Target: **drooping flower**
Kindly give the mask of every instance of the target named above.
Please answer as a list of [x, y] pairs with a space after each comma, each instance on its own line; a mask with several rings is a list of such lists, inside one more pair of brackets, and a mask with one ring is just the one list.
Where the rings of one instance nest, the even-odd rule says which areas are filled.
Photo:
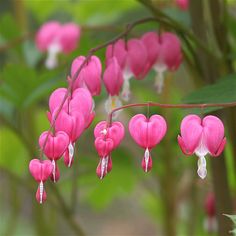
[[146, 69], [148, 72], [152, 67], [156, 71], [157, 75], [155, 81], [155, 86], [157, 89], [157, 93], [161, 93], [163, 87], [164, 79], [164, 71], [168, 70], [172, 71], [177, 70], [182, 60], [181, 44], [179, 39], [175, 34], [168, 32], [163, 33], [159, 35], [154, 32], [148, 32], [143, 35], [141, 39], [146, 48], [148, 57]]
[[[66, 150], [68, 148], [70, 141], [68, 136], [67, 133], [63, 132], [64, 131], [59, 131], [54, 134], [50, 133], [47, 131], [46, 131], [42, 133], [39, 138], [39, 145], [42, 150], [43, 150], [45, 155], [52, 161], [53, 169], [52, 174], [52, 178], [55, 183], [59, 178], [59, 170], [57, 166], [56, 161], [59, 160]], [[56, 175], [57, 173], [57, 177], [56, 179]], [[45, 148], [44, 146], [45, 143]]]
[[209, 233], [212, 233], [217, 231], [217, 225], [216, 214], [215, 197], [214, 193], [211, 192], [207, 194], [205, 200], [204, 205], [206, 216], [205, 220], [204, 221], [204, 226], [205, 230]]
[[[89, 127], [95, 115], [94, 108], [94, 102], [90, 93], [87, 89], [83, 88], [78, 88], [73, 91], [72, 95], [67, 94], [69, 95], [68, 96], [62, 107], [62, 109], [66, 112], [77, 112], [81, 113], [84, 117], [85, 124], [85, 128]], [[59, 108], [63, 100], [67, 93], [67, 89], [65, 88], [59, 88], [52, 92], [50, 96], [49, 101], [49, 110], [51, 110], [47, 113], [48, 119], [51, 123], [52, 116], [52, 113], [57, 109]]]
[[118, 97], [123, 84], [123, 77], [121, 69], [119, 64], [118, 63], [116, 58], [114, 57], [112, 57], [107, 64], [107, 66], [104, 72], [103, 79], [104, 84], [108, 94], [110, 95], [105, 103], [105, 109], [107, 113], [111, 112], [114, 108], [120, 107], [122, 104]]
[[113, 122], [110, 127], [106, 121], [100, 121], [96, 126], [94, 130], [95, 142], [95, 147], [99, 155], [100, 159], [96, 172], [98, 177], [101, 179], [104, 178], [107, 173], [111, 171], [112, 167], [112, 165], [111, 152], [116, 148], [117, 148], [124, 137], [125, 133], [125, 130], [123, 124], [119, 122]]
[[[86, 65], [84, 65], [81, 71], [77, 77], [73, 85], [73, 89], [79, 88], [84, 87], [82, 88], [87, 88], [90, 92], [92, 96], [95, 96], [100, 94], [101, 90], [101, 82], [102, 70], [102, 66], [101, 62], [99, 58], [95, 56], [92, 56]], [[85, 57], [83, 56], [79, 56], [73, 60], [71, 68], [71, 78], [73, 78], [85, 59]]]
[[[75, 111], [73, 112], [69, 112], [69, 113], [62, 110], [59, 114], [56, 120], [55, 125], [55, 131], [62, 131], [66, 132], [69, 137], [70, 141], [68, 148], [69, 156], [69, 162], [68, 167], [70, 167], [72, 163], [72, 160], [74, 156], [74, 147], [76, 140], [80, 137], [84, 130], [85, 126], [84, 116], [79, 112]], [[55, 110], [52, 116], [52, 118], [57, 114], [57, 110]]]
[[224, 149], [226, 143], [226, 139], [224, 136], [224, 126], [221, 120], [215, 116], [211, 115], [207, 116], [203, 119], [196, 115], [188, 115], [182, 120], [181, 125], [181, 135], [178, 136], [178, 142], [180, 147], [182, 151], [185, 155], [192, 155], [195, 153], [198, 157], [198, 168], [197, 172], [199, 176], [203, 179], [206, 177], [207, 173], [205, 155], [209, 154], [212, 156], [216, 157], [220, 155]]
[[138, 39], [132, 39], [128, 40], [127, 44], [127, 46], [123, 40], [118, 40], [115, 44], [111, 45], [108, 46], [106, 52], [106, 60], [107, 64], [112, 57], [115, 57], [122, 70], [123, 74], [124, 81], [122, 90], [121, 95], [124, 101], [128, 101], [130, 97], [130, 84], [129, 80], [133, 77], [139, 80], [144, 78], [146, 74], [147, 53], [146, 48], [142, 41]]
[[131, 136], [137, 144], [145, 150], [144, 156], [142, 160], [142, 167], [145, 172], [148, 172], [152, 167], [152, 159], [150, 153], [153, 148], [162, 140], [166, 133], [167, 129], [167, 125], [165, 120], [162, 116], [158, 115], [154, 115], [149, 118], [148, 118], [142, 114], [138, 114], [131, 118], [131, 119], [129, 123], [129, 131]]
[[39, 184], [36, 194], [36, 198], [39, 203], [42, 204], [45, 200], [46, 202], [46, 192], [44, 188], [44, 182], [51, 176], [53, 168], [51, 161], [47, 160], [42, 160], [34, 159], [30, 161], [29, 166], [29, 170], [31, 174], [34, 178]]
[[176, 4], [180, 9], [184, 11], [188, 10], [189, 6], [189, 0], [175, 0]]
[[35, 38], [36, 45], [39, 50], [43, 52], [47, 52], [48, 54], [45, 64], [47, 68], [52, 69], [56, 67], [58, 63], [57, 60], [57, 56], [60, 52], [61, 53], [67, 54], [75, 50], [78, 45], [78, 44], [80, 37], [80, 27], [77, 25], [73, 23], [67, 23], [63, 25], [56, 21], [49, 21], [41, 26], [36, 35], [36, 40]]

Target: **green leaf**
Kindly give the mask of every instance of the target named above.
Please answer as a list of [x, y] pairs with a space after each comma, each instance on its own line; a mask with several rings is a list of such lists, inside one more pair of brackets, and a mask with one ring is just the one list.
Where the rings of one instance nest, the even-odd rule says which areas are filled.
[[[36, 74], [36, 71], [32, 68], [27, 67], [24, 65], [20, 65], [10, 64], [5, 67], [3, 71], [0, 75], [3, 81], [2, 85], [0, 88], [0, 95], [6, 100], [12, 104], [17, 108], [25, 109], [33, 104], [46, 95], [55, 88], [59, 86], [58, 80], [62, 78], [61, 73], [62, 75], [63, 71], [59, 74], [57, 70], [51, 71], [47, 71], [40, 74]], [[65, 84], [64, 80], [60, 80], [63, 82], [59, 85]]]
[[[7, 169], [13, 173], [18, 174], [16, 175], [21, 175], [27, 171], [27, 167], [29, 158], [29, 155], [25, 147], [18, 136], [17, 136], [10, 130], [6, 128], [1, 128], [0, 131], [0, 141], [1, 145], [0, 152], [0, 166], [3, 168]], [[9, 143], [10, 140], [10, 145]]]
[[236, 215], [222, 214], [228, 217], [232, 220], [236, 227]]
[[[209, 85], [197, 90], [186, 96], [183, 100], [184, 103], [194, 104], [201, 103], [225, 103], [232, 102], [236, 101], [236, 92], [235, 94], [236, 88], [236, 75], [232, 74], [225, 77], [221, 79], [216, 83], [212, 85]], [[222, 108], [218, 107], [215, 107], [213, 108], [204, 108], [204, 111], [200, 111], [202, 110], [200, 109], [193, 110], [198, 113], [201, 112], [208, 112], [218, 110]]]

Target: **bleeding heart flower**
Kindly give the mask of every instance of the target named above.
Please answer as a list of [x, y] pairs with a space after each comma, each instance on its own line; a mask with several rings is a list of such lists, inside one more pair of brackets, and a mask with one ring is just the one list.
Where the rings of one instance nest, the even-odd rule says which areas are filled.
[[73, 91], [72, 98], [70, 101], [69, 106], [69, 111], [73, 113], [74, 112], [80, 112], [84, 117], [85, 124], [85, 128], [88, 128], [92, 122], [95, 115], [94, 108], [94, 102], [90, 93], [87, 89], [82, 88], [78, 88]]
[[100, 157], [100, 159], [96, 172], [98, 176], [100, 179], [104, 178], [107, 173], [111, 171], [112, 167], [111, 153], [120, 143], [124, 137], [125, 132], [124, 127], [121, 122], [113, 122], [110, 127], [106, 121], [100, 121], [96, 126], [94, 130], [95, 141], [95, 145], [96, 149], [97, 150]]
[[160, 36], [154, 32], [149, 32], [144, 34], [141, 39], [146, 48], [148, 56], [148, 62], [146, 66], [146, 71], [149, 71], [151, 67], [156, 71], [157, 75], [155, 85], [157, 89], [158, 93], [161, 93], [163, 87], [164, 79], [164, 75], [163, 75], [166, 70], [177, 70], [182, 60], [181, 44], [179, 39], [175, 34], [168, 32], [161, 34]]
[[95, 138], [101, 137], [105, 138], [109, 138], [112, 139], [114, 145], [113, 149], [117, 148], [123, 139], [125, 134], [125, 130], [123, 124], [120, 122], [112, 122], [111, 126], [108, 126], [108, 125], [107, 121], [100, 121], [96, 126], [94, 130], [94, 134]]
[[[42, 150], [45, 142], [46, 141], [46, 144], [44, 150], [44, 154], [51, 160], [56, 160], [60, 159], [60, 158], [68, 147], [70, 140], [67, 134], [68, 133], [62, 132], [64, 131], [59, 131], [54, 134], [50, 133], [47, 131], [46, 131], [42, 133], [39, 138], [39, 145]], [[47, 142], [46, 139], [46, 137], [47, 138]]]
[[[70, 142], [68, 146], [69, 159], [70, 159], [68, 167], [70, 167], [72, 160], [74, 156], [74, 145], [77, 139], [80, 137], [84, 130], [85, 126], [84, 116], [79, 112], [76, 111], [68, 113], [62, 110], [56, 120], [55, 125], [55, 130], [58, 131], [63, 131], [67, 133], [70, 139]], [[53, 112], [56, 114], [57, 113], [57, 109]], [[54, 117], [54, 113], [53, 116], [51, 117]]]
[[106, 65], [108, 65], [111, 58], [115, 57], [122, 70], [124, 80], [123, 87], [121, 94], [123, 100], [128, 101], [130, 96], [130, 85], [129, 81], [133, 76], [137, 79], [143, 79], [147, 73], [146, 69], [147, 59], [147, 53], [146, 48], [142, 41], [138, 39], [131, 39], [127, 42], [127, 46], [126, 46], [124, 41], [122, 40], [118, 40], [115, 44], [111, 45], [108, 46], [106, 52]]
[[185, 155], [191, 155], [194, 153], [199, 157], [198, 162], [198, 175], [203, 179], [206, 177], [207, 173], [205, 156], [209, 153], [210, 155], [215, 157], [220, 155], [222, 152], [226, 143], [226, 139], [224, 136], [224, 126], [220, 119], [215, 116], [207, 116], [202, 120], [199, 116], [195, 115], [188, 115], [182, 120], [181, 125], [181, 136], [178, 136], [178, 142], [181, 149]]
[[142, 161], [142, 167], [145, 172], [149, 171], [152, 167], [152, 159], [150, 155], [150, 152], [152, 148], [153, 148], [162, 140], [166, 133], [167, 129], [167, 125], [165, 120], [162, 116], [158, 115], [154, 115], [149, 118], [148, 118], [142, 114], [137, 114], [130, 120], [129, 125], [129, 131], [132, 137], [137, 144], [141, 147], [145, 149], [144, 157]]
[[176, 4], [180, 9], [184, 11], [188, 10], [189, 6], [189, 0], [175, 0]]
[[97, 151], [100, 157], [103, 158], [109, 155], [113, 149], [114, 148], [114, 144], [112, 139], [110, 138], [103, 139], [102, 137], [98, 137], [96, 138], [94, 143]]
[[113, 44], [108, 45], [108, 46], [106, 50], [106, 65], [110, 64], [109, 63], [109, 60], [113, 57], [115, 57], [122, 70], [126, 67], [127, 53], [128, 55], [126, 48], [125, 41], [122, 39], [120, 39]]
[[36, 45], [39, 50], [43, 52], [46, 51], [48, 52], [48, 57], [46, 61], [46, 67], [50, 69], [54, 68], [58, 65], [57, 59], [57, 55], [60, 53], [68, 54], [76, 49], [80, 36], [80, 30], [79, 26], [73, 23], [69, 23], [62, 25], [59, 22], [55, 21], [51, 21], [42, 25], [38, 31], [36, 35], [36, 40], [35, 38]]
[[[55, 90], [54, 90], [50, 96], [49, 101], [49, 108], [51, 115], [54, 111], [54, 110], [60, 106], [67, 92], [67, 89], [65, 88], [59, 88]], [[69, 98], [68, 97], [63, 105], [63, 110], [67, 111], [68, 109]]]
[[[76, 79], [73, 85], [73, 89], [79, 88], [83, 87], [88, 89], [93, 97], [100, 94], [101, 90], [101, 81], [102, 69], [102, 65], [99, 58], [95, 56], [92, 56], [86, 65], [84, 65], [84, 66], [79, 74]], [[73, 77], [82, 64], [84, 62], [85, 58], [84, 56], [80, 56], [73, 60], [71, 68], [71, 76], [73, 79]]]
[[214, 193], [208, 193], [205, 200], [204, 206], [206, 214], [206, 217], [204, 221], [204, 229], [209, 233], [217, 232], [217, 226], [216, 213], [215, 198]]
[[39, 184], [38, 191], [37, 189], [36, 197], [37, 201], [41, 204], [46, 200], [46, 193], [44, 189], [44, 184], [43, 184], [49, 177], [52, 174], [53, 166], [50, 160], [42, 160], [34, 159], [30, 161], [29, 166], [29, 170], [31, 174], [34, 178]]
[[123, 77], [121, 69], [119, 64], [118, 63], [116, 58], [114, 57], [112, 57], [109, 61], [107, 66], [104, 72], [103, 81], [106, 88], [108, 95], [109, 93], [109, 97], [108, 99], [105, 103], [105, 109], [107, 113], [111, 112], [113, 109], [118, 107], [122, 105], [121, 102], [118, 97], [123, 84]]

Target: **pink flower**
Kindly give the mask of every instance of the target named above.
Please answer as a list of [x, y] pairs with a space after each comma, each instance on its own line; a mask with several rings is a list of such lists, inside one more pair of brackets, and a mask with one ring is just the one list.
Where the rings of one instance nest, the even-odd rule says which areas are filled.
[[[85, 128], [89, 127], [95, 115], [94, 110], [94, 102], [90, 93], [87, 89], [82, 88], [78, 88], [73, 91], [72, 95], [68, 95], [68, 97], [64, 103], [62, 109], [66, 112], [77, 112], [81, 113], [84, 117], [85, 124]], [[50, 112], [47, 113], [48, 119], [51, 123], [52, 119], [52, 113], [57, 109], [58, 109], [62, 102], [67, 92], [67, 88], [57, 88], [51, 95], [49, 99], [49, 108]]]
[[[85, 126], [85, 123], [83, 115], [79, 112], [76, 111], [68, 113], [62, 110], [56, 120], [55, 125], [55, 130], [58, 131], [63, 131], [67, 133], [70, 139], [70, 142], [68, 147], [69, 155], [69, 159], [70, 159], [68, 167], [70, 167], [72, 160], [74, 156], [74, 145], [75, 141], [79, 138], [84, 130]], [[52, 116], [53, 118], [57, 111], [57, 110], [55, 110]]]
[[[95, 56], [92, 56], [88, 62], [83, 68], [77, 77], [73, 87], [73, 89], [82, 87], [87, 88], [90, 92], [92, 96], [95, 96], [100, 94], [101, 90], [101, 84], [102, 66], [99, 58]], [[79, 68], [85, 59], [85, 57], [84, 56], [80, 56], [73, 60], [71, 68], [71, 77], [75, 76], [76, 73]]]
[[109, 128], [107, 121], [100, 121], [96, 126], [94, 130], [95, 142], [95, 147], [100, 157], [100, 160], [96, 171], [97, 175], [100, 179], [104, 178], [107, 173], [111, 171], [112, 167], [111, 152], [117, 147], [118, 147], [123, 138], [124, 138], [125, 132], [124, 126], [119, 122], [113, 122]]
[[[56, 165], [56, 161], [59, 160], [64, 153], [68, 147], [70, 142], [68, 135], [65, 132], [61, 131], [56, 132], [54, 136], [53, 134], [47, 131], [46, 131], [42, 133], [39, 138], [39, 145], [42, 150], [43, 150], [44, 143], [46, 142], [45, 148], [44, 149], [44, 153], [52, 162], [53, 167], [52, 176], [53, 182], [54, 180], [55, 183], [57, 178], [58, 181], [58, 174], [57, 177], [56, 179], [56, 173], [57, 172], [59, 172], [59, 170], [57, 167]], [[56, 169], [56, 168], [58, 169], [56, 172]], [[48, 139], [47, 137], [48, 135]]]
[[95, 115], [94, 108], [94, 102], [92, 97], [90, 93], [87, 89], [82, 88], [78, 88], [74, 90], [72, 94], [72, 97], [69, 103], [69, 111], [72, 112], [80, 112], [84, 117], [85, 125], [85, 129], [89, 127], [93, 120]]
[[156, 86], [159, 93], [162, 91], [164, 78], [163, 73], [167, 70], [177, 70], [182, 60], [181, 44], [178, 38], [175, 34], [168, 32], [163, 33], [159, 36], [154, 32], [149, 32], [145, 34], [144, 34], [141, 39], [145, 46], [147, 51], [148, 57], [148, 62], [146, 68], [147, 72], [151, 68], [153, 68], [157, 73], [157, 75], [155, 85]]
[[137, 144], [141, 147], [145, 149], [145, 153], [142, 162], [142, 167], [145, 172], [149, 171], [152, 167], [152, 159], [150, 155], [150, 152], [152, 148], [153, 148], [162, 140], [166, 133], [167, 129], [167, 125], [165, 120], [162, 116], [158, 115], [154, 115], [149, 118], [146, 117], [142, 114], [137, 114], [130, 120], [129, 125], [129, 131], [132, 137]]
[[120, 66], [123, 73], [124, 82], [123, 87], [123, 89], [121, 93], [123, 100], [128, 101], [130, 96], [130, 88], [129, 81], [133, 76], [137, 79], [143, 79], [147, 73], [146, 69], [147, 59], [147, 53], [146, 48], [142, 41], [138, 39], [131, 39], [127, 42], [127, 46], [123, 40], [118, 40], [114, 45], [110, 45], [107, 47], [106, 54], [106, 63], [108, 66], [110, 58], [114, 57], [116, 58], [118, 63]]
[[[49, 131], [46, 131], [42, 133], [39, 138], [39, 145], [41, 149], [42, 149], [45, 142], [46, 141], [46, 144], [44, 150], [44, 154], [51, 160], [58, 160], [63, 154], [67, 148], [69, 144], [69, 140], [70, 141], [68, 136], [66, 132], [60, 131], [56, 132], [53, 136], [53, 134], [48, 132]], [[46, 140], [48, 133], [50, 134], [49, 135], [47, 141]]]
[[44, 183], [49, 177], [52, 174], [53, 166], [50, 160], [42, 160], [34, 159], [30, 161], [29, 166], [29, 170], [31, 174], [34, 178], [39, 184], [39, 185], [38, 189], [36, 193], [36, 197], [37, 201], [41, 204], [46, 200], [46, 193], [44, 189]]
[[198, 174], [203, 180], [207, 174], [205, 156], [209, 153], [210, 155], [215, 157], [220, 155], [222, 152], [226, 143], [226, 139], [224, 136], [224, 126], [220, 119], [214, 116], [207, 116], [202, 120], [199, 116], [195, 115], [188, 115], [182, 120], [181, 125], [181, 136], [178, 136], [178, 142], [181, 149], [185, 155], [191, 155], [194, 153], [199, 157], [198, 162]]
[[46, 61], [46, 64], [47, 68], [51, 69], [56, 67], [58, 63], [57, 60], [57, 54], [63, 52], [61, 53], [67, 54], [75, 50], [78, 44], [80, 36], [80, 30], [79, 26], [73, 23], [69, 23], [62, 25], [59, 22], [55, 21], [51, 21], [42, 25], [38, 31], [36, 35], [36, 40], [35, 38], [36, 45], [39, 50], [43, 52], [47, 51], [48, 53], [48, 57]]
[[176, 4], [180, 9], [184, 11], [188, 10], [189, 6], [189, 0], [176, 0]]
[[103, 79], [104, 84], [109, 95], [109, 97], [105, 104], [105, 108], [107, 112], [108, 113], [112, 111], [113, 109], [118, 107], [122, 105], [121, 102], [118, 97], [123, 84], [123, 77], [121, 69], [119, 64], [118, 63], [116, 58], [115, 57], [111, 57], [113, 58], [109, 59], [107, 66], [104, 72]]
[[108, 46], [106, 50], [106, 65], [108, 65], [109, 60], [113, 57], [115, 57], [122, 70], [126, 67], [127, 53], [128, 55], [126, 47], [125, 42], [123, 39], [119, 39], [116, 43], [113, 44]]
[[205, 209], [206, 215], [207, 215], [204, 221], [204, 227], [206, 231], [210, 233], [213, 232], [217, 232], [217, 228], [216, 213], [215, 198], [214, 193], [210, 192], [211, 193], [208, 193], [205, 199], [204, 207]]

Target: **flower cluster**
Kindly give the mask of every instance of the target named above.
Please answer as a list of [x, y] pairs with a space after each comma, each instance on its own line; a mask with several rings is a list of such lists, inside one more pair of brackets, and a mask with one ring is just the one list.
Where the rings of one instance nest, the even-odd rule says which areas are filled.
[[[49, 160], [44, 160], [32, 159], [29, 165], [29, 169], [32, 175], [35, 179], [40, 184], [36, 196], [37, 201], [41, 203], [46, 200], [46, 194], [43, 183], [50, 177], [54, 183], [60, 179], [60, 174], [57, 162], [63, 155], [65, 165], [69, 167], [73, 164], [75, 143], [84, 131], [87, 127], [88, 128], [93, 120], [95, 114], [93, 110], [93, 100], [89, 91], [84, 88], [77, 88], [73, 90], [71, 94], [67, 97], [66, 96], [68, 92], [66, 88], [57, 88], [51, 95], [49, 99], [49, 112], [47, 113], [48, 119], [51, 125], [55, 122], [53, 131], [46, 131], [41, 134], [39, 138], [39, 145], [44, 154]], [[61, 104], [65, 98], [64, 105], [60, 108]]]
[[[141, 38], [135, 38], [129, 39], [125, 44], [125, 41], [121, 39], [112, 45], [108, 45], [106, 52], [106, 69], [104, 75], [104, 82], [109, 95], [108, 104], [115, 104], [110, 109], [114, 108], [116, 103], [120, 104], [120, 103], [117, 97], [123, 84], [123, 88], [121, 92], [121, 97], [124, 101], [128, 101], [130, 97], [130, 84], [129, 82], [131, 78], [135, 78], [137, 80], [143, 80], [151, 69], [155, 70], [157, 74], [156, 78], [155, 87], [159, 93], [162, 91], [164, 78], [163, 73], [168, 70], [172, 71], [177, 70], [182, 60], [181, 44], [178, 38], [175, 34], [169, 32], [165, 32], [161, 34], [157, 34], [156, 32], [149, 32], [144, 34]], [[107, 78], [110, 74], [114, 75], [112, 79]]]
[[[158, 34], [154, 32], [147, 32], [139, 38], [131, 38], [126, 43], [123, 39], [115, 40], [106, 49], [106, 56], [104, 73], [102, 75], [102, 63], [98, 57], [90, 54], [86, 57], [79, 56], [73, 60], [71, 67], [70, 74], [67, 78], [68, 88], [59, 88], [52, 92], [49, 99], [49, 109], [47, 115], [51, 128], [40, 135], [39, 144], [41, 151], [40, 160], [36, 159], [31, 160], [29, 167], [30, 172], [39, 185], [36, 195], [37, 202], [42, 203], [46, 200], [46, 192], [44, 188], [45, 181], [49, 178], [56, 183], [60, 177], [60, 173], [57, 162], [63, 157], [66, 166], [71, 167], [74, 159], [75, 144], [82, 134], [91, 124], [95, 115], [94, 109], [95, 105], [93, 97], [100, 95], [103, 82], [109, 97], [105, 104], [106, 110], [111, 114], [110, 121], [102, 121], [97, 124], [94, 130], [94, 144], [100, 158], [96, 173], [99, 178], [103, 179], [112, 169], [112, 151], [119, 146], [125, 135], [125, 129], [122, 123], [113, 120], [117, 113], [113, 109], [121, 106], [120, 95], [123, 100], [127, 101], [130, 96], [130, 88], [129, 81], [133, 77], [137, 80], [143, 80], [151, 69], [157, 72], [155, 85], [158, 91], [161, 92], [164, 78], [163, 73], [168, 70], [173, 71], [178, 68], [182, 60], [181, 43], [175, 34], [168, 32]], [[223, 124], [216, 116], [208, 116], [203, 119], [195, 115], [189, 115], [181, 122], [181, 134], [178, 138], [178, 142], [184, 154], [189, 155], [195, 154], [199, 157], [198, 164], [198, 175], [204, 179], [207, 174], [205, 157], [208, 153], [212, 156], [219, 156], [223, 150], [226, 143]], [[56, 53], [61, 52], [68, 53], [76, 48], [80, 35], [80, 30], [78, 26], [72, 23], [62, 25], [55, 21], [44, 24], [36, 35], [36, 43], [38, 48], [43, 51], [48, 51], [49, 55], [46, 64], [51, 68], [56, 65]], [[152, 166], [151, 150], [164, 138], [167, 131], [167, 123], [161, 115], [154, 115], [149, 118], [141, 114], [133, 116], [129, 123], [129, 131], [131, 136], [138, 145], [145, 150], [141, 165], [145, 172], [151, 171]], [[43, 155], [48, 159], [43, 161]]]
[[[207, 116], [203, 119], [196, 115], [188, 115], [182, 120], [181, 127], [181, 135], [178, 136], [178, 142], [182, 152], [186, 155], [192, 155], [194, 152], [198, 157], [198, 168], [197, 173], [203, 180], [207, 174], [205, 155], [209, 154], [215, 157], [219, 156], [222, 152], [226, 143], [226, 139], [224, 136], [224, 126], [220, 119], [215, 116]], [[138, 145], [145, 150], [141, 165], [144, 171], [147, 172], [151, 170], [152, 166], [151, 150], [164, 138], [167, 130], [167, 125], [165, 119], [159, 115], [153, 115], [149, 118], [148, 118], [142, 114], [136, 114], [129, 122], [129, 132], [131, 136]], [[109, 156], [111, 151], [118, 145], [112, 145], [115, 138], [120, 142], [123, 137], [123, 127], [121, 123], [113, 122], [111, 128], [116, 127], [116, 131], [114, 137], [110, 134], [107, 122], [103, 121], [97, 125], [94, 132], [95, 136], [95, 146], [100, 157], [105, 158]], [[101, 178], [105, 177], [104, 172], [108, 171], [106, 166], [102, 174], [97, 174]], [[98, 139], [98, 133], [104, 138]]]

